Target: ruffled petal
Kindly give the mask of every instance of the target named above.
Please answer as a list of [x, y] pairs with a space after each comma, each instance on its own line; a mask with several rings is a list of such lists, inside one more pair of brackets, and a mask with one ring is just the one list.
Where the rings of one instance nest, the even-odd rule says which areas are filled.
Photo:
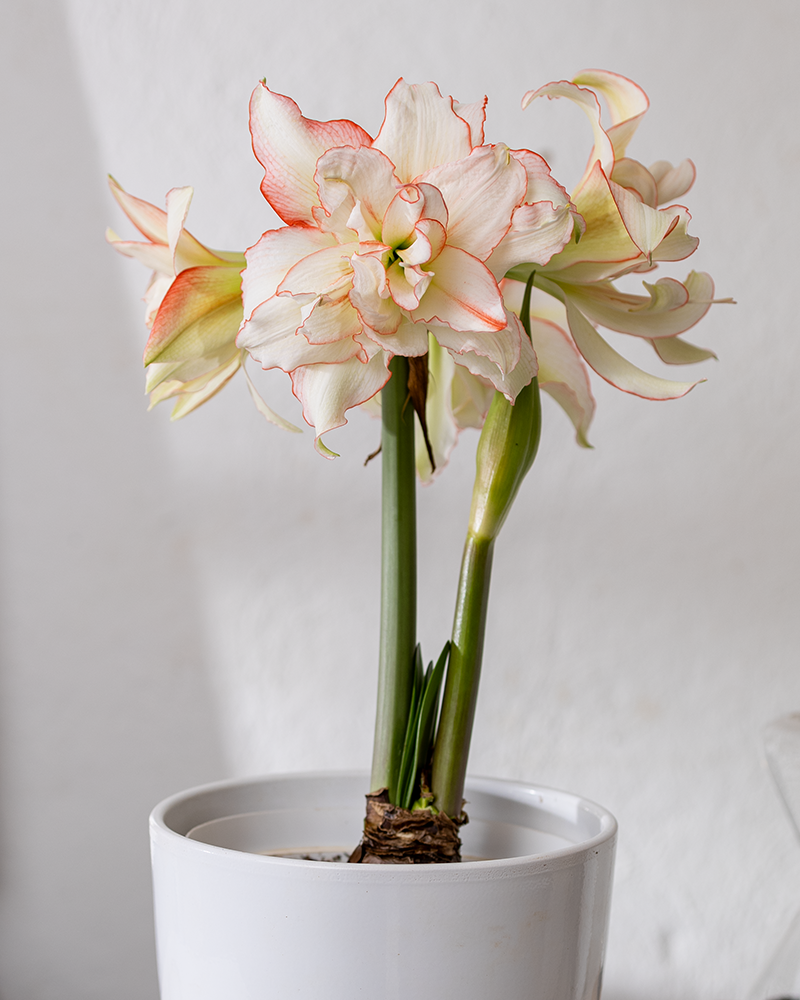
[[358, 314], [351, 304], [347, 295], [335, 300], [322, 300], [315, 303], [308, 314], [304, 316], [304, 321], [299, 331], [310, 343], [315, 345], [332, 343], [336, 341], [352, 339], [362, 333], [362, 326]]
[[293, 295], [317, 295], [330, 294], [349, 286], [352, 280], [352, 269], [350, 258], [359, 246], [358, 244], [347, 244], [328, 247], [317, 251], [302, 258], [290, 268], [278, 287], [278, 293], [289, 293]]
[[494, 277], [485, 265], [465, 251], [455, 247], [445, 246], [441, 253], [430, 266], [433, 277], [412, 316], [415, 321], [436, 322], [448, 326], [457, 331], [498, 331], [506, 328], [506, 316], [501, 295]]
[[242, 275], [242, 292], [245, 316], [249, 317], [256, 307], [276, 294], [279, 285], [297, 262], [325, 248], [339, 246], [333, 235], [321, 232], [316, 228], [297, 225], [266, 232], [257, 243], [245, 252], [247, 266]]
[[353, 275], [353, 287], [350, 293], [350, 301], [364, 325], [376, 333], [382, 335], [395, 334], [399, 326], [402, 315], [399, 307], [390, 296], [385, 268], [375, 257], [354, 255], [352, 259]]
[[590, 447], [587, 437], [588, 430], [595, 408], [588, 372], [574, 343], [567, 333], [556, 324], [531, 316], [531, 331], [534, 347], [539, 364], [539, 386], [561, 406], [575, 427], [577, 443], [585, 447]]
[[412, 181], [431, 168], [466, 157], [472, 148], [471, 127], [466, 120], [455, 113], [452, 98], [442, 96], [435, 83], [409, 85], [401, 78], [387, 95], [385, 105], [385, 117], [373, 146], [385, 153], [395, 166], [397, 177], [404, 182]]
[[[514, 329], [520, 336], [519, 362], [510, 370], [505, 373], [487, 357], [467, 350], [458, 351], [448, 348], [456, 364], [465, 367], [469, 372], [486, 380], [506, 396], [512, 404], [520, 390], [529, 384], [538, 371], [538, 365], [535, 352], [517, 317], [510, 313], [509, 318], [509, 328]], [[441, 329], [434, 329], [434, 334], [439, 340]]]
[[652, 164], [649, 170], [657, 185], [657, 204], [669, 204], [687, 192], [692, 186], [696, 177], [696, 169], [694, 164], [691, 160], [687, 159], [674, 167], [667, 161], [662, 160]]
[[658, 204], [658, 188], [654, 177], [641, 163], [635, 160], [625, 157], [616, 161], [613, 172], [610, 179], [622, 187], [634, 191], [645, 204], [655, 209]]
[[295, 102], [287, 97], [274, 93], [262, 82], [254, 90], [250, 104], [250, 127], [255, 155], [266, 171], [261, 186], [262, 194], [284, 222], [314, 224], [312, 208], [319, 205], [318, 191], [314, 178], [317, 162], [324, 152], [338, 146], [370, 146], [371, 138], [361, 127], [348, 120], [320, 122], [304, 118]]
[[646, 373], [618, 354], [597, 332], [587, 318], [567, 298], [566, 303], [567, 316], [571, 334], [582, 356], [594, 371], [608, 382], [621, 390], [644, 398], [661, 400], [681, 397], [702, 381], [682, 382], [667, 380]]
[[480, 260], [485, 260], [510, 228], [512, 214], [515, 208], [523, 202], [527, 188], [527, 175], [525, 169], [504, 145], [478, 147], [464, 160], [445, 164], [427, 171], [422, 179], [440, 190], [448, 210], [447, 243], [465, 250]]
[[364, 327], [364, 334], [375, 344], [392, 355], [400, 355], [408, 357], [420, 357], [428, 351], [428, 333], [427, 324], [415, 324], [407, 317], [401, 314], [401, 319], [395, 332], [387, 334], [378, 334], [367, 326]]
[[456, 101], [453, 102], [453, 109], [456, 114], [467, 122], [470, 128], [470, 139], [472, 147], [482, 146], [484, 142], [484, 127], [488, 100], [485, 95], [482, 100], [471, 104], [463, 104]]
[[314, 364], [336, 364], [364, 354], [363, 347], [351, 338], [313, 346], [300, 331], [304, 318], [302, 305], [290, 296], [276, 296], [258, 306], [248, 320], [242, 324], [236, 341], [238, 348], [243, 348], [266, 369], [277, 368], [289, 373], [300, 366]]
[[601, 70], [584, 70], [573, 79], [574, 84], [583, 87], [588, 87], [600, 92], [605, 99], [609, 109], [612, 125], [606, 132], [614, 147], [615, 158], [624, 157], [627, 146], [641, 121], [649, 106], [649, 101], [645, 93], [637, 84], [621, 75]]
[[365, 363], [355, 358], [336, 364], [318, 364], [304, 365], [291, 373], [294, 394], [302, 402], [304, 419], [315, 429], [315, 445], [322, 455], [331, 456], [320, 443], [319, 438], [329, 431], [346, 423], [346, 411], [365, 402], [377, 393], [390, 378], [388, 367], [389, 355], [377, 350], [371, 359]]
[[589, 320], [616, 331], [646, 338], [670, 338], [691, 328], [707, 313], [714, 301], [714, 282], [708, 274], [701, 272], [691, 272], [683, 284], [671, 278], [661, 278], [654, 284], [643, 283], [649, 295], [643, 296], [623, 293], [609, 283], [584, 286], [566, 286], [565, 292]]
[[354, 226], [361, 240], [381, 239], [381, 223], [385, 213], [400, 186], [395, 176], [393, 163], [377, 149], [361, 147], [332, 149], [321, 156], [318, 162], [315, 177], [322, 206], [331, 217], [344, 203], [352, 210], [358, 203], [359, 217], [366, 229], [360, 231]]
[[485, 263], [497, 280], [501, 280], [511, 268], [526, 262], [544, 265], [567, 244], [573, 235], [574, 223], [568, 206], [555, 206], [549, 202], [542, 201], [532, 205], [523, 205], [515, 210], [510, 229]]
[[526, 108], [535, 98], [546, 97], [551, 100], [557, 98], [566, 98], [577, 104], [588, 117], [594, 134], [594, 145], [584, 175], [576, 190], [576, 195], [588, 180], [593, 169], [597, 163], [608, 176], [613, 170], [615, 157], [613, 143], [601, 125], [601, 108], [596, 96], [592, 91], [567, 81], [558, 81], [546, 85], [536, 90], [527, 92], [522, 99], [522, 108]]

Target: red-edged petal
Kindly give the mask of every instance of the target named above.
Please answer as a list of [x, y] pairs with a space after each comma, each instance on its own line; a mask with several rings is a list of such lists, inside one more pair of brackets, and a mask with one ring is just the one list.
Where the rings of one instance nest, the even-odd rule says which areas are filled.
[[650, 166], [649, 171], [657, 185], [657, 204], [669, 204], [687, 192], [692, 186], [696, 177], [696, 169], [694, 164], [689, 158], [674, 167], [667, 161], [658, 161]]
[[346, 411], [365, 402], [379, 392], [390, 376], [387, 368], [390, 356], [377, 349], [372, 358], [365, 363], [355, 358], [336, 364], [311, 364], [298, 368], [291, 373], [294, 394], [303, 404], [303, 415], [308, 424], [315, 428], [315, 443], [320, 454], [330, 457], [330, 453], [319, 442], [321, 435], [346, 423]]
[[701, 272], [691, 272], [684, 284], [668, 277], [660, 279], [654, 284], [643, 283], [649, 295], [643, 296], [623, 293], [609, 283], [595, 285], [566, 287], [565, 292], [589, 320], [613, 330], [649, 339], [658, 338], [671, 338], [691, 328], [707, 313], [714, 300], [714, 282], [708, 274]]
[[395, 176], [393, 163], [377, 149], [361, 147], [332, 149], [321, 156], [318, 162], [315, 177], [321, 203], [326, 212], [331, 216], [346, 202], [352, 210], [358, 202], [361, 217], [367, 228], [367, 232], [359, 232], [360, 239], [380, 239], [382, 218], [400, 186]]
[[566, 302], [567, 316], [571, 334], [582, 356], [594, 371], [608, 382], [623, 391], [648, 399], [663, 400], [682, 397], [703, 379], [692, 382], [680, 382], [662, 379], [645, 372], [617, 353], [597, 332], [587, 318], [567, 298]]
[[288, 97], [274, 93], [262, 82], [254, 90], [250, 104], [250, 127], [255, 155], [266, 171], [261, 186], [262, 194], [285, 223], [314, 223], [312, 208], [319, 204], [317, 187], [314, 178], [317, 162], [326, 150], [339, 146], [370, 146], [371, 138], [361, 127], [348, 120], [320, 122], [304, 118], [295, 102]]
[[524, 199], [527, 188], [527, 175], [524, 167], [505, 145], [479, 147], [463, 160], [444, 164], [426, 172], [421, 179], [435, 186], [441, 192], [449, 214], [447, 225], [447, 243], [462, 248], [480, 260], [485, 260], [510, 228], [512, 212]]
[[470, 140], [473, 147], [481, 146], [484, 142], [484, 129], [488, 99], [485, 95], [482, 100], [469, 104], [465, 104], [453, 101], [453, 109], [456, 114], [467, 122], [470, 128]]
[[385, 117], [373, 146], [385, 153], [394, 164], [398, 178], [404, 182], [413, 181], [426, 171], [438, 165], [461, 159], [469, 154], [472, 147], [471, 126], [454, 112], [452, 98], [442, 96], [437, 86], [432, 82], [410, 86], [401, 78], [387, 95]]
[[353, 273], [353, 287], [350, 293], [350, 301], [358, 313], [362, 323], [377, 334], [387, 335], [396, 333], [402, 317], [400, 309], [390, 296], [385, 269], [379, 260], [372, 256], [361, 257], [355, 254], [352, 259]]
[[304, 319], [302, 305], [290, 296], [276, 296], [258, 306], [250, 317], [242, 325], [236, 340], [237, 346], [244, 349], [266, 369], [277, 368], [289, 373], [300, 366], [312, 364], [335, 364], [363, 354], [363, 348], [351, 338], [314, 346], [299, 331]]
[[585, 447], [589, 447], [587, 432], [593, 416], [595, 407], [588, 372], [573, 341], [565, 331], [556, 324], [531, 316], [531, 331], [534, 347], [539, 364], [538, 376], [540, 388], [551, 396], [563, 409], [575, 427], [577, 442]]
[[462, 249], [448, 245], [430, 266], [433, 277], [412, 316], [412, 320], [437, 322], [457, 331], [498, 331], [506, 328], [506, 315], [499, 289], [493, 276], [483, 263]]
[[577, 85], [599, 91], [605, 99], [611, 116], [611, 126], [606, 132], [613, 144], [616, 159], [623, 157], [629, 142], [649, 107], [649, 101], [646, 94], [639, 86], [629, 79], [617, 74], [602, 70], [584, 70], [572, 80]]
[[111, 193], [134, 226], [146, 237], [153, 242], [168, 245], [167, 213], [152, 204], [128, 194], [113, 177], [109, 176], [108, 180]]
[[168, 346], [198, 320], [231, 303], [240, 306], [241, 290], [241, 277], [233, 268], [199, 267], [185, 270], [175, 278], [163, 300], [157, 314], [144, 354], [144, 364], [158, 360]]
[[275, 295], [280, 284], [294, 265], [299, 261], [325, 248], [339, 246], [333, 235], [321, 232], [316, 228], [297, 225], [266, 232], [257, 243], [245, 252], [247, 266], [243, 273], [242, 291], [245, 314], [248, 318], [257, 306]]

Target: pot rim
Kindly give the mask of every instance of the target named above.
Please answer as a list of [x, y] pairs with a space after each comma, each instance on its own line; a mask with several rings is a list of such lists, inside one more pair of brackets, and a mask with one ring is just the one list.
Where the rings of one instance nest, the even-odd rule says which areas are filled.
[[[457, 865], [438, 863], [421, 866], [389, 865], [351, 865], [345, 862], [324, 862], [324, 871], [332, 875], [343, 870], [350, 872], [357, 867], [365, 877], [385, 877], [392, 871], [418, 869], [434, 874], [463, 872], [466, 868], [474, 872], [508, 866], [545, 865], [551, 861], [561, 866], [592, 850], [598, 851], [604, 845], [614, 845], [618, 826], [615, 817], [604, 807], [580, 795], [542, 785], [510, 779], [467, 776], [465, 790], [467, 805], [469, 792], [499, 795], [535, 809], [560, 798], [571, 802], [575, 809], [590, 813], [599, 821], [600, 829], [596, 835], [565, 847], [537, 854], [473, 861], [464, 861]], [[358, 779], [368, 784], [368, 772], [349, 769], [344, 771], [300, 771], [222, 780], [195, 786], [167, 797], [154, 808], [150, 816], [151, 834], [184, 851], [196, 851], [223, 859], [246, 858], [248, 863], [299, 867], [319, 871], [321, 862], [261, 854], [222, 847], [191, 839], [186, 834], [177, 832], [168, 822], [170, 813], [193, 798], [241, 786], [254, 786], [269, 782], [277, 783], [295, 780]], [[227, 815], [255, 814], [246, 811]]]

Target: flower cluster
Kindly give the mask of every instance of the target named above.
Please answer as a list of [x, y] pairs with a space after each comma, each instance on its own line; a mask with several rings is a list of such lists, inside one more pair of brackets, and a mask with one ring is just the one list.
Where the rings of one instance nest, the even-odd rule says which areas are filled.
[[[645, 297], [622, 293], [612, 283], [619, 276], [691, 255], [698, 241], [687, 234], [688, 211], [681, 206], [660, 207], [685, 193], [695, 177], [690, 160], [674, 168], [663, 160], [648, 169], [624, 153], [649, 102], [634, 83], [611, 73], [590, 71], [526, 94], [522, 106], [539, 97], [572, 99], [588, 114], [594, 133], [594, 145], [584, 177], [570, 198], [539, 154], [484, 142], [485, 101], [462, 106], [432, 84], [410, 85], [400, 79], [386, 97], [384, 121], [374, 138], [353, 122], [306, 120], [293, 100], [259, 85], [251, 96], [250, 125], [255, 155], [264, 169], [261, 192], [285, 225], [265, 233], [244, 255], [208, 250], [183, 228], [192, 189], [170, 190], [166, 213], [125, 193], [112, 181], [114, 196], [148, 242], [125, 242], [109, 234], [115, 248], [152, 266], [155, 273], [146, 297], [150, 332], [145, 354], [151, 403], [177, 396], [173, 417], [184, 415], [218, 392], [250, 356], [265, 368], [286, 371], [322, 454], [330, 456], [321, 435], [345, 423], [348, 409], [374, 401], [390, 376], [388, 364], [394, 355], [427, 360], [427, 448], [419, 447], [418, 471], [424, 479], [445, 462], [461, 427], [481, 426], [496, 390], [512, 402], [534, 376], [568, 413], [583, 445], [594, 407], [584, 360], [601, 376], [625, 391], [658, 400], [682, 395], [697, 383], [669, 381], [643, 372], [622, 357], [598, 334], [597, 325], [647, 339], [666, 363], [691, 363], [713, 355], [678, 338], [708, 310], [714, 293], [710, 277], [692, 272], [683, 284], [667, 277], [646, 286]], [[518, 319], [524, 281], [534, 272], [534, 285], [561, 303], [567, 329], [543, 317], [531, 316], [532, 344]], [[292, 428], [266, 406], [249, 383], [257, 407], [271, 421]], [[610, 108], [611, 126], [602, 127], [598, 92]]]

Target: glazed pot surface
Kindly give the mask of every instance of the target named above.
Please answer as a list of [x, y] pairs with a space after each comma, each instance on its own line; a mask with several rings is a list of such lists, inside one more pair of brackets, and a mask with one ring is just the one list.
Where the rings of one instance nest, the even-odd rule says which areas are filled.
[[462, 831], [464, 856], [481, 859], [456, 865], [391, 866], [327, 863], [289, 859], [275, 853], [349, 852], [358, 843], [368, 779], [360, 774], [329, 775], [311, 774], [219, 783], [172, 797], [157, 807], [151, 818], [156, 934], [162, 1000], [280, 1000], [348, 1000], [370, 996], [399, 1000], [421, 989], [464, 1000], [596, 1000], [600, 991], [617, 823], [607, 811], [578, 796], [525, 784], [484, 779], [468, 780], [465, 795], [470, 822]]

